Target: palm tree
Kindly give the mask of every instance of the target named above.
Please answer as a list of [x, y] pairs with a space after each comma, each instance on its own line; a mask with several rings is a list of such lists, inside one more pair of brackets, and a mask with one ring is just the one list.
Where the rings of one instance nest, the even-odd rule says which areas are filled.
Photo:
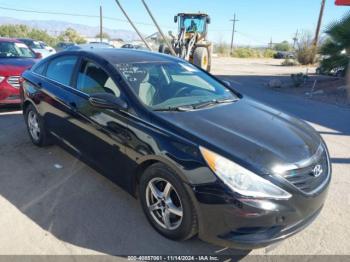
[[320, 53], [326, 57], [321, 61], [321, 67], [327, 71], [339, 68], [344, 68], [348, 70], [347, 76], [348, 82], [348, 99], [350, 103], [350, 68], [349, 64], [350, 50], [350, 12], [348, 12], [343, 18], [329, 25], [326, 31], [328, 38], [321, 48]]

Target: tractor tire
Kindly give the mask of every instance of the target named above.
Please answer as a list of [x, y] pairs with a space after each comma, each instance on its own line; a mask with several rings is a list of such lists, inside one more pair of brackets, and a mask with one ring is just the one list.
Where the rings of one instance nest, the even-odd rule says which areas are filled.
[[194, 50], [193, 57], [193, 63], [204, 70], [208, 71], [209, 68], [210, 70], [209, 61], [209, 53], [207, 48], [205, 47], [198, 47]]
[[166, 54], [170, 54], [170, 51], [168, 46], [164, 44], [161, 44], [159, 47], [159, 52], [162, 53]]

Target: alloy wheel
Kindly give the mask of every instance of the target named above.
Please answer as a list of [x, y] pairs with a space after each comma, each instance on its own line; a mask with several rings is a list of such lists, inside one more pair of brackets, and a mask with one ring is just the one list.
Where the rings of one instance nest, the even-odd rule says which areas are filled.
[[31, 111], [28, 114], [28, 126], [30, 134], [35, 141], [38, 141], [40, 138], [40, 128], [37, 114], [35, 112]]
[[178, 228], [181, 224], [183, 216], [183, 210], [181, 201], [179, 196], [175, 189], [170, 182], [162, 178], [154, 178], [148, 182], [146, 190], [146, 201], [148, 209], [151, 215], [158, 225], [166, 229], [170, 230], [174, 230]]

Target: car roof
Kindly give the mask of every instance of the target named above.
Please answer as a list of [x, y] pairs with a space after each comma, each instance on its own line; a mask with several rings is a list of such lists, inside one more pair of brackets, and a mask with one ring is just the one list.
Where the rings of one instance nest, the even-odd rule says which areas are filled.
[[131, 63], [137, 63], [144, 62], [142, 63], [153, 62], [169, 62], [174, 61], [172, 62], [181, 61], [177, 58], [169, 55], [165, 55], [157, 52], [145, 51], [137, 50], [133, 49], [119, 48], [101, 48], [99, 49], [83, 50], [65, 51], [64, 52], [87, 54], [92, 54], [97, 56], [107, 61], [112, 64]]
[[6, 38], [0, 37], [0, 42], [10, 42], [17, 43], [21, 43], [18, 39], [10, 38]]

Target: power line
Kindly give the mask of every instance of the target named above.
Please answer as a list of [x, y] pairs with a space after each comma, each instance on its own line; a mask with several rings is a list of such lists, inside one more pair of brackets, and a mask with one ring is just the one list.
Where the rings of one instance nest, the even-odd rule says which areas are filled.
[[[46, 11], [35, 10], [25, 9], [12, 8], [8, 7], [0, 6], [0, 9], [4, 10], [20, 12], [34, 13], [41, 14], [61, 15], [68, 16], [77, 17], [96, 18], [100, 18], [100, 16], [96, 15], [85, 14], [69, 13], [62, 12]], [[122, 22], [127, 23], [128, 23], [128, 21], [124, 19], [105, 16], [104, 15], [104, 19], [105, 19]], [[136, 24], [148, 26], [154, 26], [154, 25], [150, 23], [140, 22], [135, 22]], [[170, 28], [171, 27], [166, 26], [166, 28]]]

